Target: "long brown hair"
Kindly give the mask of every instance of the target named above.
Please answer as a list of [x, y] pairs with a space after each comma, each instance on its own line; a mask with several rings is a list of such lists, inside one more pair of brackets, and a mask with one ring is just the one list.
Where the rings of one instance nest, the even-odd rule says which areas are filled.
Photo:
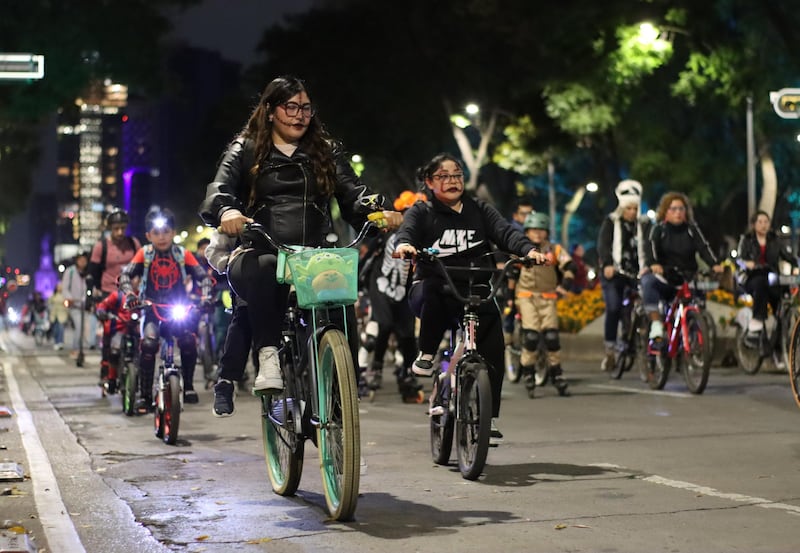
[[[252, 175], [257, 175], [261, 166], [265, 161], [273, 145], [272, 138], [272, 123], [269, 116], [274, 113], [275, 109], [297, 94], [304, 92], [310, 96], [303, 81], [294, 76], [282, 76], [274, 79], [266, 86], [257, 105], [254, 109], [241, 135], [254, 141], [255, 164], [251, 169]], [[311, 117], [307, 131], [300, 140], [300, 144], [311, 159], [312, 167], [319, 193], [330, 197], [334, 192], [336, 171], [331, 139], [317, 115]]]
[[675, 200], [681, 201], [686, 209], [686, 221], [693, 224], [694, 220], [693, 211], [688, 196], [683, 193], [675, 191], [671, 191], [664, 194], [661, 199], [656, 214], [656, 221], [660, 222], [664, 221], [668, 209], [671, 203]]

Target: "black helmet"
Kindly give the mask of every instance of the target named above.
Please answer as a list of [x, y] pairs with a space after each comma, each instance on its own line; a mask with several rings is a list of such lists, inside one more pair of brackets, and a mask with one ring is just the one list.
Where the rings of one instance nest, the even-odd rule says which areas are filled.
[[106, 226], [110, 226], [114, 224], [128, 224], [129, 218], [127, 212], [121, 209], [115, 209], [106, 215], [105, 222]]

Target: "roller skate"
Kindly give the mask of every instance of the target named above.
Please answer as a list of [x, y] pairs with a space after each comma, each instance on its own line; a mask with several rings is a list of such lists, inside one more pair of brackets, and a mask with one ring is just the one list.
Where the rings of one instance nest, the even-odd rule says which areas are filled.
[[536, 386], [536, 370], [534, 365], [527, 366], [523, 366], [521, 367], [523, 382], [526, 389], [529, 398], [532, 399], [534, 398], [534, 393]]
[[101, 366], [100, 380], [98, 384], [101, 389], [101, 396], [104, 397], [108, 395], [114, 395], [118, 389], [116, 376], [110, 366], [109, 363], [104, 361]]
[[409, 368], [405, 368], [401, 366], [397, 366], [395, 370], [395, 374], [398, 386], [398, 390], [404, 403], [410, 403], [419, 404], [424, 401], [423, 385], [419, 383], [414, 375]]
[[568, 390], [569, 384], [563, 376], [563, 372], [559, 363], [559, 365], [550, 366], [549, 371], [553, 385], [557, 390], [560, 397], [568, 397], [570, 394]]
[[374, 397], [378, 390], [382, 388], [382, 365], [374, 363], [369, 368], [364, 371], [364, 376], [367, 395], [370, 401], [374, 401]]

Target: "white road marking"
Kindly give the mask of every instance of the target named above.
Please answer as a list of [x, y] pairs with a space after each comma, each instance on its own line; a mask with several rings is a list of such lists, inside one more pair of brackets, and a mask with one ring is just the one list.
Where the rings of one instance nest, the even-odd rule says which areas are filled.
[[28, 472], [31, 476], [34, 498], [41, 523], [45, 533], [50, 551], [66, 551], [78, 553], [86, 553], [79, 538], [73, 523], [63, 502], [54, 473], [52, 471], [49, 459], [39, 437], [31, 414], [26, 405], [13, 372], [11, 358], [2, 363], [10, 398], [28, 460]]
[[722, 492], [716, 489], [687, 482], [670, 479], [655, 475], [642, 478], [642, 480], [657, 484], [685, 490], [698, 494], [720, 498], [742, 503], [747, 503], [757, 507], [782, 510], [794, 515], [800, 515], [800, 506], [777, 502], [767, 499], [735, 493]]
[[598, 384], [590, 384], [588, 387], [634, 393], [656, 395], [683, 398], [689, 398], [694, 397], [694, 394], [683, 392], [674, 392], [659, 390], [655, 390], [640, 388], [635, 388], [623, 386]]
[[[688, 482], [670, 479], [655, 475], [651, 475], [640, 478], [644, 481], [656, 484], [684, 490], [697, 494], [725, 499], [740, 503], [746, 503], [758, 507], [769, 509], [776, 509], [785, 511], [789, 514], [800, 516], [800, 506], [793, 505], [774, 501], [768, 499], [736, 493], [723, 492], [716, 489]], [[617, 464], [606, 463], [592, 463], [590, 466], [623, 472], [634, 472]]]

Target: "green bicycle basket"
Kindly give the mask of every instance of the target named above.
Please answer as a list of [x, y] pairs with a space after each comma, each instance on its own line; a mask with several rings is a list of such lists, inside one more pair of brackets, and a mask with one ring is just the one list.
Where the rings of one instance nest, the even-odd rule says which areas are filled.
[[310, 249], [287, 255], [286, 258], [291, 275], [291, 282], [295, 287], [298, 304], [301, 308], [328, 307], [335, 305], [353, 305], [357, 299], [358, 251], [351, 248], [325, 248], [323, 249]]

